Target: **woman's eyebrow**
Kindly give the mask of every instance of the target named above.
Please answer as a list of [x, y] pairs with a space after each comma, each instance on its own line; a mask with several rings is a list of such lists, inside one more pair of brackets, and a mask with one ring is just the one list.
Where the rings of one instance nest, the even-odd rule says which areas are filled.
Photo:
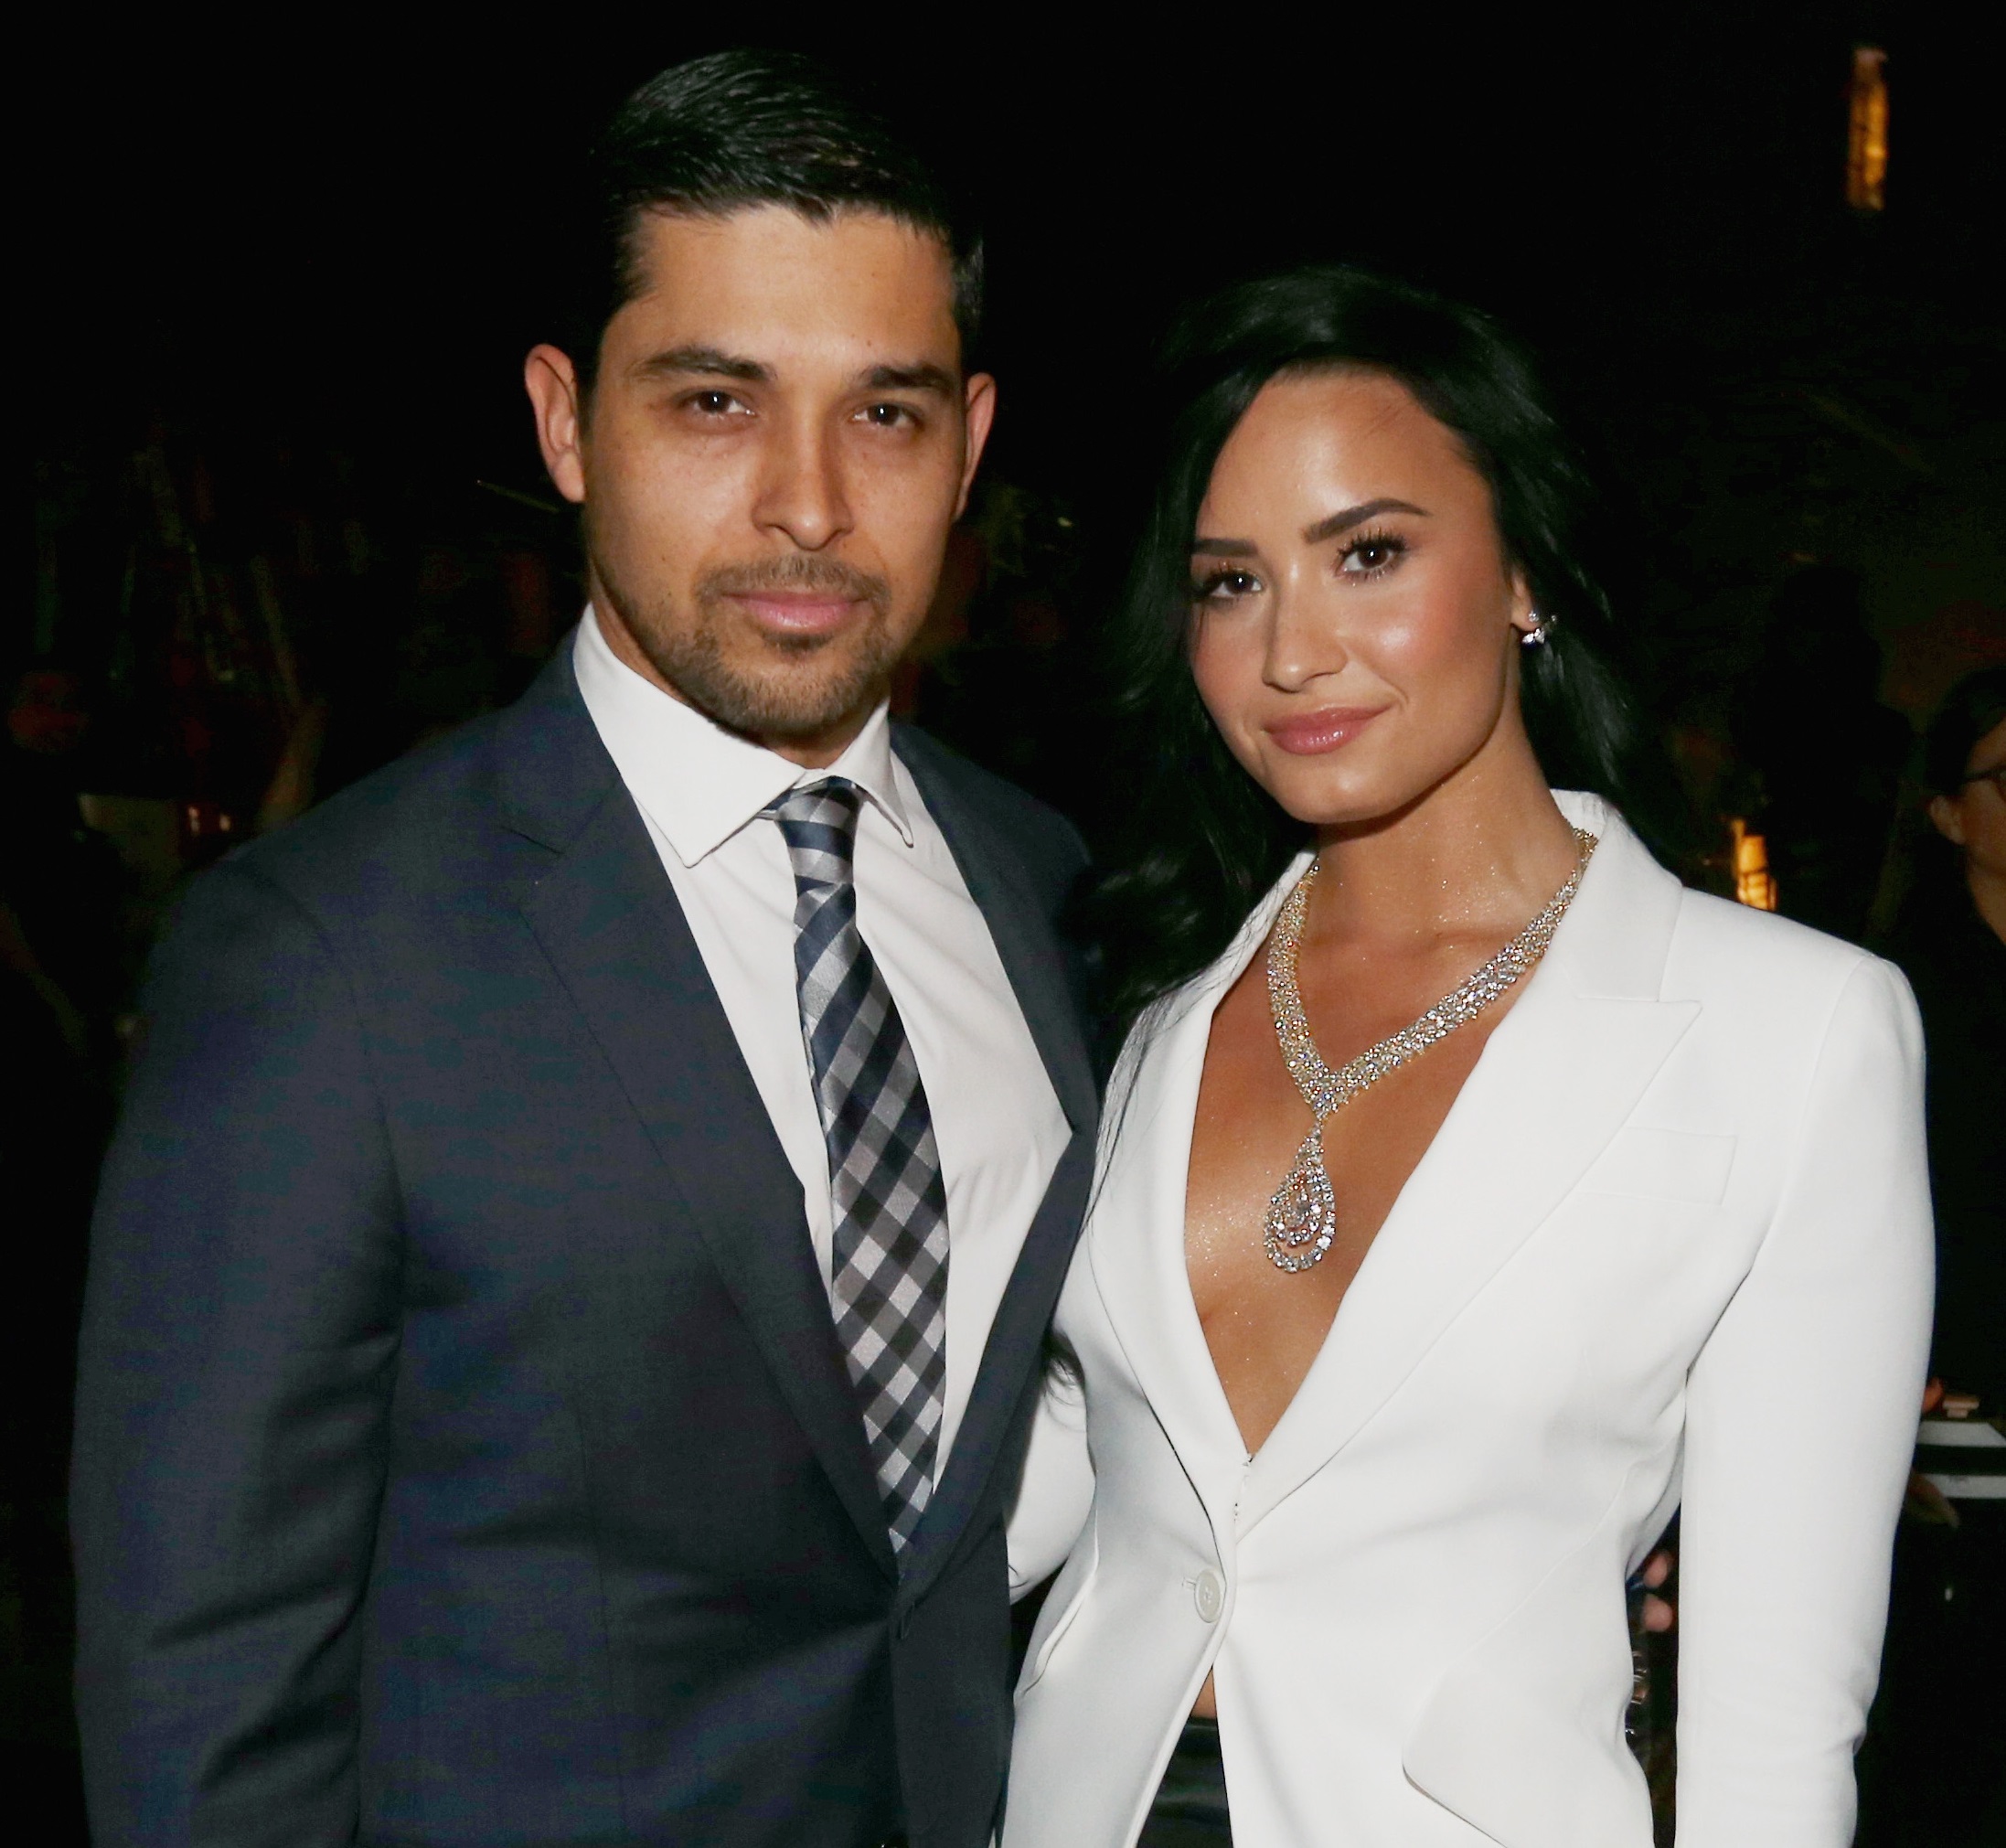
[[[1317, 545], [1369, 519], [1388, 512], [1401, 512], [1426, 518], [1429, 510], [1394, 497], [1382, 497], [1334, 513], [1305, 529], [1301, 537], [1306, 544]], [[1238, 539], [1218, 539], [1200, 536], [1192, 540], [1191, 552], [1222, 557], [1243, 557], [1254, 555], [1259, 550], [1254, 541]]]
[[1304, 529], [1302, 538], [1305, 544], [1317, 545], [1367, 520], [1389, 512], [1398, 512], [1428, 518], [1427, 510], [1400, 499], [1390, 497], [1379, 497], [1334, 513]]

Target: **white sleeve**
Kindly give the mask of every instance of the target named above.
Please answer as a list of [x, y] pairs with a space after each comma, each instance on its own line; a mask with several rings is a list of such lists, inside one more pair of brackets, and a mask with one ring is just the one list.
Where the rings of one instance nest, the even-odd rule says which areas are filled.
[[1921, 1027], [1906, 983], [1889, 965], [1865, 959], [1848, 980], [1830, 1018], [1773, 1221], [1752, 1266], [1690, 1373], [1681, 1548], [1677, 1831], [1679, 1848], [1849, 1848], [1854, 1830], [1853, 1757], [1877, 1678], [1894, 1533], [1915, 1444], [1930, 1329], [1934, 1264], [1923, 1115]]
[[1013, 1602], [1037, 1587], [1063, 1563], [1084, 1527], [1093, 1500], [1094, 1477], [1088, 1451], [1083, 1385], [1074, 1373], [1050, 1368], [1044, 1380], [1022, 1479], [1007, 1524], [1010, 1592]]

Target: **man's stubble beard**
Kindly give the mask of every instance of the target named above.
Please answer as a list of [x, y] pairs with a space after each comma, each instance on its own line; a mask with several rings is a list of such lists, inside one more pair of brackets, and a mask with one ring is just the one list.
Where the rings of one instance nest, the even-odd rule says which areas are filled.
[[[832, 560], [800, 554], [719, 568], [701, 576], [693, 588], [694, 622], [680, 619], [669, 597], [638, 600], [617, 578], [587, 536], [593, 573], [617, 617], [662, 678], [687, 701], [724, 728], [754, 739], [809, 740], [825, 735], [849, 720], [860, 720], [885, 694], [901, 651], [892, 639], [889, 622], [890, 587], [884, 579]], [[861, 631], [851, 627], [836, 638], [791, 640], [757, 634], [731, 606], [731, 596], [782, 590], [834, 592], [864, 605], [867, 614]], [[772, 666], [769, 672], [749, 672], [727, 657], [725, 637], [734, 623]]]

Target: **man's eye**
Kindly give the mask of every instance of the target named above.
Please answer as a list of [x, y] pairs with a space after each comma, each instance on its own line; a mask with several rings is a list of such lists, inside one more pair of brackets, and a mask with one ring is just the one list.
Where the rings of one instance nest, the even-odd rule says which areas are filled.
[[685, 401], [689, 408], [705, 417], [722, 417], [735, 414], [745, 414], [748, 409], [734, 394], [721, 390], [707, 390], [693, 393]]
[[909, 406], [894, 402], [870, 404], [859, 413], [862, 421], [874, 427], [888, 429], [914, 425], [918, 421]]

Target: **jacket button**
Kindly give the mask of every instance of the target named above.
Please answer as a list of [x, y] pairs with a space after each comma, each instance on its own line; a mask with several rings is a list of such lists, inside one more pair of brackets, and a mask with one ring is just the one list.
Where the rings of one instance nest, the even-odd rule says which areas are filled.
[[1198, 1613], [1204, 1622], [1212, 1623], [1218, 1620], [1223, 1609], [1225, 1599], [1225, 1585], [1219, 1573], [1207, 1567], [1199, 1576], [1194, 1584], [1194, 1598]]

